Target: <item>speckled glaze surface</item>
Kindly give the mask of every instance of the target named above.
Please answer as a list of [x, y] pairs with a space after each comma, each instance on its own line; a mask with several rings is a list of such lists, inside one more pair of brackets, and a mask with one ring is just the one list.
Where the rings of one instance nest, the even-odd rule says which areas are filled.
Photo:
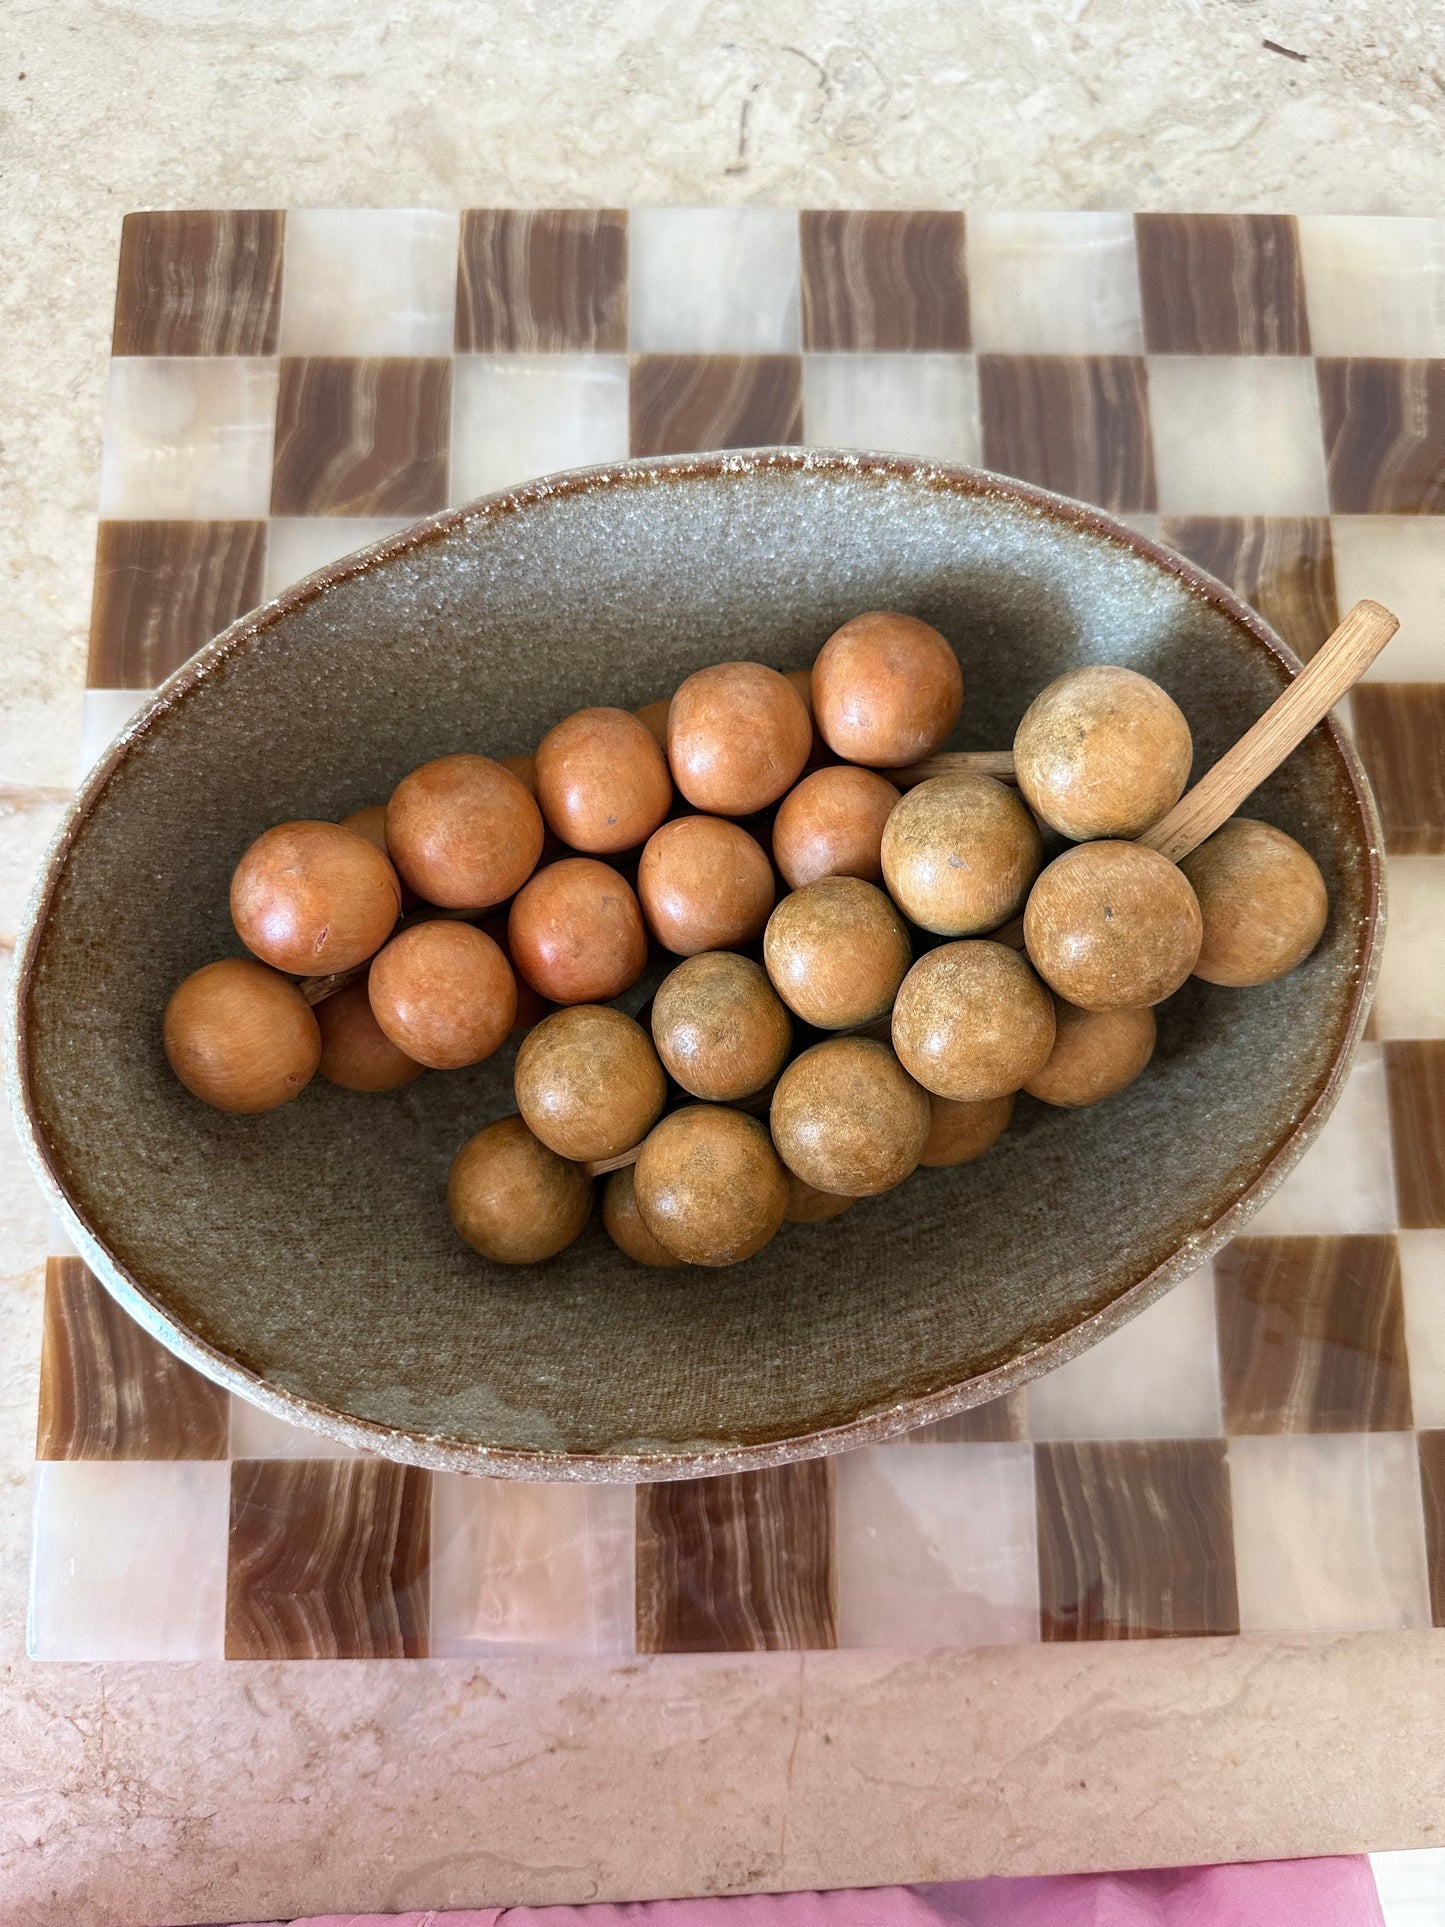
[[240, 1394], [331, 1437], [421, 1465], [538, 1478], [658, 1479], [810, 1457], [894, 1433], [987, 1399], [1067, 1359], [1150, 1302], [1236, 1231], [1291, 1167], [1330, 1110], [1368, 1010], [1383, 915], [1375, 809], [1348, 739], [1332, 724], [1319, 729], [1249, 805], [1312, 850], [1331, 890], [1331, 920], [1318, 951], [1286, 980], [1244, 993], [1191, 982], [1160, 1011], [1159, 1053], [1145, 1078], [1097, 1112], [1063, 1113], [1021, 1098], [1011, 1132], [978, 1165], [931, 1171], [821, 1227], [788, 1227], [763, 1254], [730, 1272], [650, 1271], [626, 1263], [595, 1225], [563, 1257], [535, 1270], [490, 1267], [454, 1240], [442, 1203], [449, 1160], [464, 1137], [510, 1108], [510, 1049], [488, 1063], [365, 1100], [324, 1085], [263, 1119], [207, 1112], [171, 1079], [159, 1047], [160, 1010], [181, 975], [238, 947], [225, 912], [229, 870], [252, 836], [284, 817], [336, 817], [383, 798], [411, 766], [448, 751], [521, 752], [575, 707], [650, 701], [703, 663], [745, 656], [800, 667], [839, 622], [863, 607], [902, 607], [943, 629], [962, 659], [967, 696], [955, 747], [998, 747], [1042, 684], [1077, 662], [1123, 662], [1161, 681], [1189, 717], [1199, 773], [1266, 707], [1297, 665], [1265, 625], [1216, 582], [1094, 511], [992, 475], [892, 459], [788, 450], [640, 462], [543, 481], [424, 524], [330, 568], [232, 627], [175, 675], [96, 769], [62, 828], [23, 935], [12, 1041], [17, 1105], [32, 1153], [83, 1254], [127, 1308], [178, 1353]]

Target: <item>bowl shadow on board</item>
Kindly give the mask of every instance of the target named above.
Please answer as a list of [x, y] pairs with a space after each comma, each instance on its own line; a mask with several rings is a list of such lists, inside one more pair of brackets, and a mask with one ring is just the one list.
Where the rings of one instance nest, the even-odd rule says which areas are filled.
[[788, 1227], [760, 1256], [732, 1270], [652, 1272], [624, 1260], [595, 1225], [550, 1265], [514, 1270], [486, 1264], [454, 1239], [442, 1202], [449, 1160], [470, 1132], [510, 1109], [510, 1048], [488, 1063], [368, 1099], [320, 1084], [263, 1119], [226, 1118], [197, 1104], [170, 1077], [159, 1046], [159, 1013], [182, 975], [238, 948], [225, 911], [228, 875], [245, 844], [278, 819], [337, 816], [384, 798], [406, 769], [449, 750], [524, 751], [560, 716], [588, 703], [643, 704], [707, 662], [740, 657], [804, 666], [836, 624], [865, 607], [900, 607], [937, 624], [959, 650], [968, 691], [959, 745], [998, 746], [1039, 686], [1080, 661], [1128, 662], [1161, 680], [1189, 716], [1202, 769], [1248, 726], [1287, 681], [1294, 658], [1226, 589], [1099, 514], [999, 478], [896, 460], [789, 450], [656, 461], [536, 485], [420, 527], [330, 569], [229, 630], [182, 670], [89, 782], [62, 834], [24, 939], [13, 1046], [30, 1146], [83, 1251], [121, 1301], [184, 1358], [272, 1410], [335, 1438], [421, 1464], [535, 1477], [654, 1478], [780, 1462], [866, 1442], [995, 1395], [1084, 1348], [1196, 1266], [1274, 1186], [1328, 1112], [1368, 1007], [1381, 893], [1373, 808], [1349, 742], [1321, 727], [1249, 806], [1301, 839], [1321, 864], [1333, 903], [1324, 941], [1292, 976], [1250, 993], [1191, 983], [1161, 1012], [1161, 1051], [1139, 1083], [1094, 1111], [1062, 1113], [1022, 1100], [1015, 1127], [986, 1159], [956, 1171], [931, 1171], [821, 1227]]

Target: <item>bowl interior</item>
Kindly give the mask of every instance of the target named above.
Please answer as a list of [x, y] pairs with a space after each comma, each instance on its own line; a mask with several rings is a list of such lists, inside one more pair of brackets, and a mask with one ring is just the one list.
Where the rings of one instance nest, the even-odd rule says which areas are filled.
[[797, 456], [655, 464], [540, 489], [390, 545], [364, 567], [289, 598], [202, 655], [82, 798], [30, 941], [19, 1012], [22, 1089], [35, 1138], [104, 1276], [169, 1343], [239, 1389], [335, 1435], [421, 1461], [538, 1475], [653, 1476], [812, 1453], [989, 1395], [1076, 1350], [1198, 1262], [1288, 1163], [1293, 1140], [1321, 1108], [1361, 1020], [1377, 886], [1363, 792], [1341, 739], [1320, 729], [1248, 807], [1304, 841], [1322, 867], [1333, 902], [1327, 937], [1302, 969], [1248, 993], [1191, 982], [1161, 1010], [1159, 1054], [1145, 1078], [1097, 1110], [1069, 1114], [1020, 1099], [1014, 1129], [984, 1161], [930, 1172], [822, 1227], [789, 1227], [761, 1256], [733, 1270], [652, 1272], [625, 1261], [595, 1225], [559, 1260], [522, 1270], [487, 1265], [454, 1239], [442, 1203], [449, 1160], [467, 1135], [510, 1108], [511, 1049], [484, 1065], [369, 1098], [317, 1083], [292, 1105], [260, 1119], [228, 1119], [193, 1102], [167, 1072], [159, 1017], [172, 985], [203, 962], [239, 951], [226, 911], [228, 875], [245, 844], [278, 819], [337, 816], [378, 800], [415, 764], [448, 751], [523, 752], [559, 717], [585, 703], [642, 704], [707, 662], [744, 657], [804, 666], [836, 624], [863, 608], [900, 607], [939, 626], [958, 650], [968, 691], [957, 747], [1006, 746], [1031, 695], [1069, 665], [1124, 662], [1161, 681], [1190, 719], [1198, 774], [1260, 713], [1288, 677], [1280, 655], [1234, 604], [1099, 521], [985, 477]]

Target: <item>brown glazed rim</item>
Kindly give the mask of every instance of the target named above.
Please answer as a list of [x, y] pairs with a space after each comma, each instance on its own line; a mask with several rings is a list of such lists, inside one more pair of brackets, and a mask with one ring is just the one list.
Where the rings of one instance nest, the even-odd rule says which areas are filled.
[[872, 1444], [993, 1399], [1071, 1359], [1151, 1303], [1227, 1241], [1283, 1180], [1319, 1131], [1339, 1095], [1367, 1017], [1378, 967], [1384, 914], [1381, 836], [1374, 801], [1352, 743], [1332, 717], [1323, 724], [1351, 785], [1367, 860], [1368, 882], [1362, 962], [1328, 1075], [1310, 1107], [1278, 1140], [1248, 1186], [1208, 1224], [1190, 1234], [1170, 1257], [1090, 1317], [1026, 1353], [969, 1380], [833, 1427], [774, 1441], [709, 1450], [626, 1454], [574, 1453], [492, 1447], [396, 1428], [341, 1413], [272, 1385], [174, 1319], [126, 1270], [67, 1195], [42, 1129], [31, 1083], [27, 1005], [41, 937], [70, 848], [107, 785], [135, 746], [219, 666], [257, 647], [276, 624], [341, 583], [369, 573], [471, 523], [497, 520], [551, 500], [607, 489], [698, 482], [766, 470], [870, 475], [947, 493], [1012, 500], [1040, 515], [1130, 549], [1180, 581], [1190, 593], [1228, 617], [1292, 677], [1301, 663], [1264, 621], [1213, 576], [1090, 506], [990, 472], [888, 455], [783, 447], [651, 458], [546, 477], [425, 520], [324, 568], [231, 625], [172, 674], [89, 774], [65, 816], [32, 894], [21, 941], [8, 1036], [13, 1110], [31, 1164], [85, 1260], [132, 1316], [177, 1355], [208, 1377], [275, 1416], [357, 1449], [426, 1468], [537, 1480], [655, 1481], [770, 1467]]

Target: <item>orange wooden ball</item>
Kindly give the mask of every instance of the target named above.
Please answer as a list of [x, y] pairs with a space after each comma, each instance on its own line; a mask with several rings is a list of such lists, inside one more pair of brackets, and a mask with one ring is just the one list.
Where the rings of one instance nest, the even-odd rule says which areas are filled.
[[893, 1043], [904, 1066], [930, 1093], [958, 1101], [979, 1102], [1018, 1091], [1046, 1060], [1054, 1043], [1055, 1023], [1052, 999], [1026, 960], [1010, 947], [984, 939], [945, 944], [921, 957], [903, 982], [893, 1011]]
[[183, 981], [168, 1000], [163, 1021], [163, 1044], [171, 1069], [190, 1093], [214, 1108], [237, 1114], [254, 1114], [273, 1109], [297, 1096], [315, 1073], [323, 1049], [316, 1019], [295, 985], [273, 969], [250, 959], [230, 959], [204, 966]]
[[[364, 806], [341, 819], [341, 825], [361, 835], [391, 861], [385, 835], [386, 805]], [[404, 914], [419, 902], [416, 894], [398, 874], [401, 909]]]
[[752, 1256], [770, 1241], [783, 1223], [788, 1194], [784, 1172], [765, 1128], [756, 1119], [724, 1106], [698, 1104], [683, 1107], [664, 1118], [644, 1141], [634, 1167], [635, 1200], [644, 1222], [656, 1238], [688, 1264], [727, 1266]]
[[784, 1217], [788, 1223], [812, 1224], [830, 1221], [845, 1213], [857, 1200], [852, 1197], [818, 1190], [790, 1171], [787, 1172], [788, 1200]]
[[1135, 837], [1163, 817], [1179, 799], [1190, 776], [1193, 745], [1188, 723], [1170, 696], [1149, 678], [1121, 666], [1091, 665], [1068, 672], [1047, 686], [1032, 702], [1020, 722], [1014, 744], [1017, 779], [1028, 804], [1051, 826], [1074, 840]]
[[935, 753], [947, 740], [957, 723], [963, 700], [963, 677], [954, 651], [938, 630], [909, 615], [879, 610], [854, 617], [827, 639], [812, 668], [813, 712], [828, 746], [846, 761], [879, 768], [903, 767]]
[[852, 876], [874, 884], [883, 881], [881, 849], [884, 826], [901, 797], [898, 789], [875, 771], [846, 765], [832, 765], [809, 774], [786, 796], [779, 807], [773, 825], [773, 855], [779, 871], [792, 890], [829, 876]]
[[613, 1243], [627, 1255], [642, 1264], [659, 1269], [680, 1267], [682, 1261], [657, 1238], [642, 1219], [636, 1203], [633, 1166], [625, 1166], [610, 1174], [606, 1180], [602, 1194], [602, 1216], [604, 1227]]
[[955, 1167], [979, 1158], [991, 1148], [1005, 1132], [1012, 1117], [1015, 1101], [1013, 1092], [995, 1098], [976, 1101], [958, 1101], [930, 1094], [930, 1132], [919, 1161], [922, 1167]]
[[658, 1052], [669, 1075], [692, 1096], [711, 1102], [735, 1102], [764, 1088], [781, 1071], [791, 1049], [793, 1029], [789, 1014], [759, 964], [734, 952], [704, 952], [682, 961], [660, 984], [652, 1004], [651, 1029]]
[[854, 877], [828, 877], [786, 895], [771, 915], [763, 938], [766, 970], [783, 1001], [805, 1022], [819, 1029], [843, 1029], [868, 1023], [887, 1012], [913, 957], [907, 926], [884, 892]]
[[257, 838], [242, 856], [230, 884], [230, 911], [235, 928], [248, 949], [275, 968], [299, 975], [327, 975], [365, 963], [388, 937], [400, 912], [401, 888], [390, 860], [363, 835], [336, 822], [299, 821], [280, 824]]
[[352, 983], [313, 1007], [322, 1042], [319, 1070], [322, 1077], [343, 1089], [366, 1093], [382, 1092], [402, 1087], [420, 1076], [424, 1067], [401, 1050], [380, 1027], [372, 1010], [366, 983]]
[[1091, 1105], [1119, 1092], [1133, 1082], [1147, 1066], [1156, 1044], [1156, 1022], [1152, 1008], [1084, 1010], [1055, 997], [1056, 1034], [1054, 1047], [1048, 1059], [1030, 1078], [1025, 1087], [1029, 1094], [1052, 1105], [1071, 1108]]
[[928, 1135], [930, 1120], [928, 1097], [885, 1045], [867, 1037], [830, 1038], [799, 1055], [780, 1078], [771, 1103], [770, 1121], [777, 1152], [791, 1171], [816, 1190], [852, 1197], [873, 1195], [898, 1185], [915, 1169]]
[[537, 769], [536, 758], [533, 754], [520, 753], [498, 758], [500, 766], [514, 776], [535, 797], [537, 793]]
[[1193, 973], [1205, 981], [1226, 986], [1252, 986], [1269, 982], [1295, 968], [1314, 950], [1328, 921], [1328, 894], [1319, 868], [1306, 850], [1286, 833], [1255, 819], [1239, 817], [1231, 819], [1178, 865], [1198, 897], [1203, 923], [1203, 940]]
[[754, 837], [736, 824], [711, 816], [683, 816], [663, 825], [646, 843], [639, 863], [638, 892], [650, 931], [665, 948], [683, 956], [741, 946], [761, 936], [775, 901], [775, 880], [767, 855]]
[[573, 714], [547, 732], [536, 751], [536, 795], [547, 825], [568, 847], [589, 853], [614, 854], [641, 845], [665, 819], [673, 801], [672, 780], [665, 755], [643, 723], [624, 709], [591, 707]]
[[1041, 866], [1043, 845], [1037, 824], [1014, 790], [990, 777], [962, 772], [931, 778], [909, 791], [890, 814], [881, 839], [882, 867], [890, 894], [911, 921], [936, 934], [953, 937], [976, 935], [996, 928], [1018, 913]]
[[537, 1139], [520, 1117], [512, 1114], [482, 1129], [462, 1146], [451, 1168], [447, 1191], [448, 1213], [459, 1236], [472, 1248], [495, 1262], [530, 1265], [552, 1257], [576, 1239], [588, 1221], [593, 1205], [592, 1187], [581, 1166], [560, 1158]]
[[811, 680], [811, 669], [793, 669], [784, 672], [785, 678], [794, 688], [802, 699], [808, 711], [812, 733], [808, 756], [804, 767], [806, 771], [833, 764], [835, 759], [817, 726], [813, 710]]
[[508, 944], [517, 969], [536, 991], [558, 1004], [604, 1003], [616, 997], [638, 979], [647, 961], [647, 940], [638, 898], [619, 871], [593, 858], [564, 858], [539, 870], [513, 901], [508, 920]]
[[401, 877], [427, 902], [447, 908], [482, 909], [510, 898], [533, 872], [542, 852], [544, 827], [541, 813], [526, 784], [501, 764], [481, 756], [463, 753], [446, 756], [425, 764], [401, 780], [387, 805], [386, 838]]
[[650, 702], [631, 713], [641, 722], [665, 754], [667, 747], [668, 720], [671, 707], [671, 697]]
[[772, 804], [794, 784], [807, 761], [812, 741], [812, 722], [806, 704], [784, 675], [757, 662], [730, 662], [703, 669], [686, 678], [672, 697], [668, 726], [668, 757], [678, 789], [699, 810], [726, 816], [748, 816]]
[[557, 1011], [532, 1028], [519, 1048], [514, 1071], [514, 1091], [519, 1112], [534, 1134], [558, 1155], [581, 1162], [612, 1158], [638, 1145], [661, 1114], [668, 1092], [663, 1068], [650, 1036], [638, 1023], [618, 1010], [596, 1005], [575, 1005]]
[[1024, 916], [1024, 935], [1030, 959], [1045, 981], [1065, 1000], [1088, 1010], [1154, 1005], [1177, 990], [1192, 971], [1199, 955], [1204, 928], [1199, 903], [1184, 873], [1157, 852], [1134, 842], [1102, 841], [1080, 845], [1063, 853], [1044, 869], [1031, 891]]
[[417, 923], [399, 933], [374, 960], [366, 982], [372, 1011], [381, 1029], [402, 1052], [429, 1069], [455, 1069], [484, 1060], [498, 1049], [512, 1028], [516, 1005], [516, 981], [502, 949], [480, 930], [458, 920], [434, 919]]

